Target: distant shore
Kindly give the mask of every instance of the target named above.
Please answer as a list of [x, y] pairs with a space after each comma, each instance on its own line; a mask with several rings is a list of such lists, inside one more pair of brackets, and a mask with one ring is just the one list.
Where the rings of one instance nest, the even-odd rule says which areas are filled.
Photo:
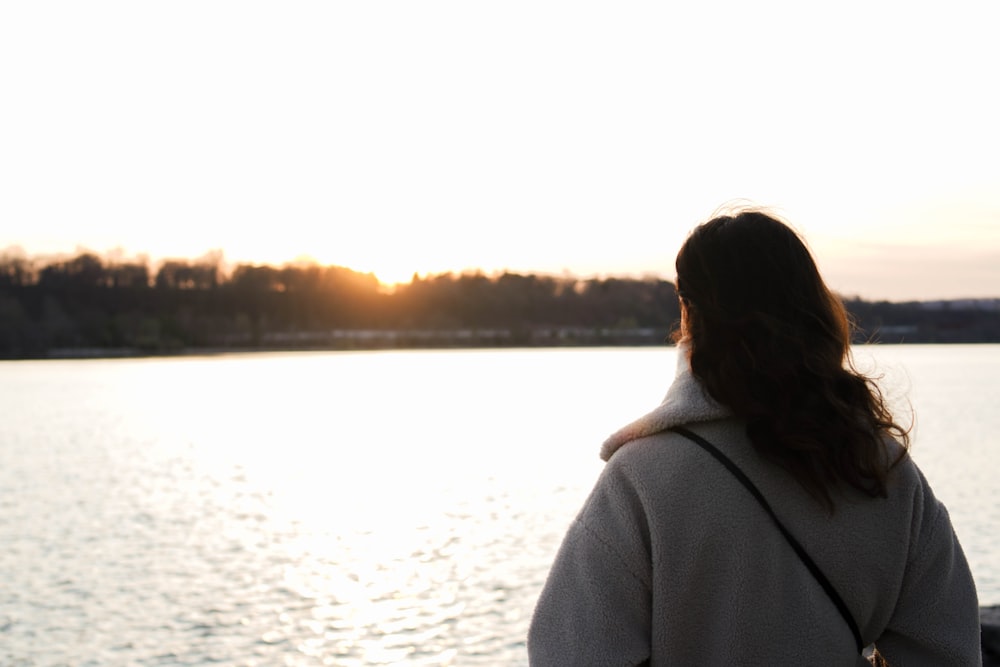
[[[238, 266], [228, 273], [209, 261], [169, 261], [154, 273], [143, 263], [108, 261], [86, 252], [72, 259], [41, 265], [22, 258], [0, 256], [0, 359], [156, 356], [224, 351], [332, 350], [662, 345], [681, 317], [674, 283], [656, 278], [574, 278], [506, 273], [491, 276], [475, 273], [427, 276], [387, 290], [374, 276], [335, 266]], [[841, 297], [855, 327], [854, 342], [907, 343], [1000, 343], [1000, 298], [897, 303]]]

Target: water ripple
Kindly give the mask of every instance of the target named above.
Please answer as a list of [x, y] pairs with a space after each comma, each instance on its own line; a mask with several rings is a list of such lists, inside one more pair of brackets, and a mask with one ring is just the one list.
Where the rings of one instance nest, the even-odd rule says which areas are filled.
[[[583, 383], [557, 383], [579, 364], [607, 365], [604, 372], [639, 376], [655, 354], [270, 355], [210, 359], [23, 364], [0, 383], [0, 567], [14, 584], [0, 589], [0, 664], [14, 667], [220, 665], [246, 667], [275, 665], [408, 666], [527, 664], [524, 644], [530, 614], [553, 554], [601, 465], [593, 451], [600, 436], [632, 417], [637, 406], [663, 389], [656, 383], [616, 405]], [[923, 422], [917, 456], [946, 498], [983, 592], [1000, 590], [995, 555], [1000, 493], [990, 479], [995, 466], [961, 461], [986, 461], [988, 440], [953, 424], [1000, 430], [994, 408], [1000, 364], [973, 360], [984, 382], [994, 382], [969, 400], [985, 406], [971, 419]], [[928, 413], [948, 415], [954, 381]], [[913, 385], [923, 393], [931, 385], [914, 372]], [[498, 405], [519, 419], [497, 420]], [[306, 385], [302, 392], [268, 390]]]

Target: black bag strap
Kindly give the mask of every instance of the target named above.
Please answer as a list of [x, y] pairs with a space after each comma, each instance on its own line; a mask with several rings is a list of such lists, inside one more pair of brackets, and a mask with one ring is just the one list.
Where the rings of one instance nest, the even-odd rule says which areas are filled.
[[695, 433], [683, 427], [675, 427], [671, 430], [687, 438], [709, 453], [727, 468], [757, 500], [767, 513], [803, 563], [828, 595], [844, 619], [852, 633], [859, 653], [864, 649], [858, 627], [847, 606], [826, 577], [800, 544], [784, 526], [762, 494], [753, 483], [734, 462], [708, 441]]

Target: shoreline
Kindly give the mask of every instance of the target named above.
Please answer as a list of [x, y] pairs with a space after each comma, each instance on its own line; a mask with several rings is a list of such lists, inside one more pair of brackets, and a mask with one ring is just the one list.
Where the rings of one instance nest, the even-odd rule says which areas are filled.
[[[600, 348], [653, 348], [657, 347], [674, 348], [673, 344], [660, 340], [655, 342], [637, 341], [633, 339], [604, 341], [584, 340], [498, 344], [470, 340], [466, 336], [464, 340], [430, 340], [423, 344], [401, 344], [397, 341], [380, 340], [352, 341], [348, 344], [332, 345], [278, 345], [189, 347], [161, 350], [148, 350], [130, 347], [63, 347], [47, 350], [44, 354], [10, 357], [0, 357], [0, 362], [9, 361], [72, 360], [155, 359], [243, 354], [306, 352], [329, 352], [483, 350]], [[883, 347], [912, 346], [989, 346], [998, 344], [989, 342], [940, 343], [914, 342], [869, 342], [853, 344], [859, 346], [871, 345]]]

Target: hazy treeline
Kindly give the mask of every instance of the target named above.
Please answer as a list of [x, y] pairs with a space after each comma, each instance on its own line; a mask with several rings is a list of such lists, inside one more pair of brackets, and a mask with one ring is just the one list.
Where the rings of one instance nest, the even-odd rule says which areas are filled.
[[[489, 277], [480, 273], [446, 274], [418, 278], [389, 291], [372, 275], [337, 266], [291, 265], [280, 267], [242, 264], [224, 273], [219, 257], [162, 262], [154, 273], [144, 261], [108, 261], [88, 252], [72, 258], [38, 265], [22, 256], [0, 256], [0, 357], [15, 358], [97, 354], [170, 353], [193, 349], [356, 348], [467, 345], [661, 344], [680, 315], [673, 284], [660, 279], [581, 279], [506, 273]], [[859, 335], [887, 342], [1000, 342], [1000, 310], [979, 308], [929, 308], [924, 304], [873, 303], [854, 299], [845, 301], [861, 327]]]

